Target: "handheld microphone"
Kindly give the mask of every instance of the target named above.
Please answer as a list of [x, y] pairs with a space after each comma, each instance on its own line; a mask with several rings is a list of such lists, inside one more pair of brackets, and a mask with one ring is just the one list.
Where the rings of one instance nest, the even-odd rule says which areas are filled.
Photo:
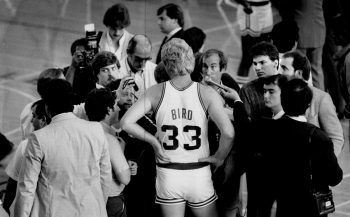
[[221, 77], [221, 80], [223, 84], [224, 85], [228, 87], [232, 88], [238, 92], [240, 91], [240, 86], [238, 84], [231, 75], [227, 73], [223, 73]]
[[211, 85], [215, 86], [224, 90], [227, 89], [225, 87], [211, 80], [209, 76], [205, 76], [204, 79], [204, 81], [210, 85]]

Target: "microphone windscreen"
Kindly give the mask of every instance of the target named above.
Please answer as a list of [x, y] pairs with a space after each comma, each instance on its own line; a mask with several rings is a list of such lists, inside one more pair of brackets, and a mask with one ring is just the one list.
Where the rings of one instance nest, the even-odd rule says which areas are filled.
[[121, 79], [117, 79], [113, 81], [106, 85], [106, 88], [110, 89], [112, 91], [117, 90], [120, 84]]
[[223, 73], [221, 77], [222, 84], [223, 84], [228, 87], [231, 88], [232, 88], [239, 93], [240, 89], [239, 85], [238, 84], [234, 79], [232, 76], [227, 73]]

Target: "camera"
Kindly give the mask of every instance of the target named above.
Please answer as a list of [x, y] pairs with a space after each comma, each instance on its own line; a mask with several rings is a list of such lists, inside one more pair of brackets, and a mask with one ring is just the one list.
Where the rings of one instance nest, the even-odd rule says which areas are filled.
[[92, 24], [87, 24], [84, 26], [85, 34], [85, 38], [86, 42], [85, 51], [80, 52], [83, 56], [83, 61], [80, 63], [79, 68], [80, 69], [85, 69], [89, 67], [90, 65], [90, 63], [94, 57], [98, 52], [98, 44], [100, 39], [102, 35], [102, 32], [96, 32], [94, 24], [90, 23]]
[[95, 29], [95, 25], [92, 23], [90, 24], [86, 24], [84, 27], [86, 35], [85, 37], [86, 39], [87, 45], [86, 50], [86, 58], [91, 61], [94, 56], [98, 53], [98, 45], [100, 37], [98, 33], [97, 33]]
[[335, 211], [335, 207], [333, 199], [332, 191], [330, 190], [325, 191], [327, 192], [316, 192], [312, 193], [313, 200], [314, 200], [317, 211], [320, 214], [318, 215], [323, 215], [327, 214], [332, 213]]

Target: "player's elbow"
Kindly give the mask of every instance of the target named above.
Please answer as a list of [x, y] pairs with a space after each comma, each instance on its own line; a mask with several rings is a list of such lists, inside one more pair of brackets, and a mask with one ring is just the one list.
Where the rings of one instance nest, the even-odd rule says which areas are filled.
[[125, 170], [119, 173], [118, 177], [117, 175], [118, 180], [121, 184], [128, 185], [130, 181], [131, 177], [131, 174], [129, 169]]
[[221, 132], [221, 136], [226, 139], [229, 140], [233, 140], [234, 138], [235, 132], [233, 126], [228, 126], [230, 127], [225, 127]]
[[131, 129], [131, 124], [127, 119], [123, 118], [122, 118], [120, 122], [120, 128], [125, 131], [128, 132], [129, 132], [129, 129]]

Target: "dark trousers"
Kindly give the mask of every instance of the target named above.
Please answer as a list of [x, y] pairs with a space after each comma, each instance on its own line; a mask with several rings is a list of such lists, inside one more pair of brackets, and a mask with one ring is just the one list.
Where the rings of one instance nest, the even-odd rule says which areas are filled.
[[309, 60], [311, 65], [311, 69], [312, 75], [313, 86], [322, 90], [325, 90], [324, 81], [324, 76], [322, 68], [322, 59], [323, 47], [319, 47], [317, 48], [298, 48], [299, 51], [305, 55], [306, 55]]
[[342, 95], [339, 76], [338, 70], [336, 66], [336, 64], [333, 58], [336, 52], [336, 46], [334, 37], [331, 33], [326, 35], [326, 40], [323, 48], [322, 65], [323, 71], [324, 73], [325, 89], [330, 95], [336, 108], [337, 113], [341, 113], [344, 111], [345, 103]]

